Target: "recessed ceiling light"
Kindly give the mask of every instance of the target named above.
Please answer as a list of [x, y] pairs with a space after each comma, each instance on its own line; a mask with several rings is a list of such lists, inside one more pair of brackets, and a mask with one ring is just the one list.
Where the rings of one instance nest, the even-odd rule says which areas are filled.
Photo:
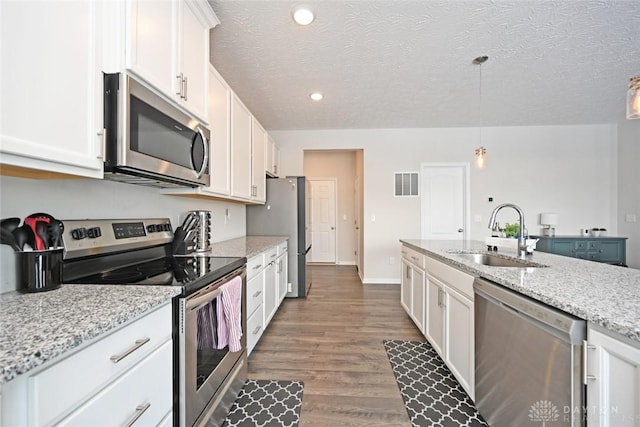
[[315, 101], [319, 101], [323, 99], [323, 94], [319, 92], [314, 92], [309, 95], [310, 98]]
[[315, 17], [313, 12], [306, 6], [299, 6], [294, 9], [292, 15], [295, 22], [300, 25], [309, 25], [314, 21]]

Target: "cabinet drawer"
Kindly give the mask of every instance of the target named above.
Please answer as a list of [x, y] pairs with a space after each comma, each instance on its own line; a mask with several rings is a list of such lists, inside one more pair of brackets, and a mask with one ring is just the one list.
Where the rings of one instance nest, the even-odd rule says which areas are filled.
[[264, 306], [260, 305], [251, 316], [247, 319], [247, 344], [248, 354], [249, 354], [260, 338], [263, 332], [263, 312]]
[[576, 241], [574, 244], [574, 248], [577, 250], [586, 250], [588, 246], [588, 243], [592, 243], [594, 242], [582, 241]]
[[[28, 378], [30, 412], [35, 415], [34, 425], [44, 425], [50, 423], [68, 409], [76, 405], [137, 363], [163, 342], [171, 338], [172, 322], [171, 303], [120, 329], [87, 347], [75, 353], [49, 368]], [[116, 363], [110, 357], [124, 354], [135, 347], [136, 349]]]
[[131, 369], [58, 424], [60, 426], [76, 426], [83, 427], [97, 424], [98, 420], [107, 421], [113, 425], [124, 425], [140, 413], [135, 426], [157, 426], [171, 409], [173, 401], [172, 392], [172, 380], [173, 376], [172, 359], [173, 352], [172, 341], [169, 340], [140, 363]]
[[246, 302], [247, 317], [250, 317], [259, 306], [263, 304], [264, 293], [263, 285], [263, 281], [261, 277], [255, 277], [247, 282], [247, 304]]
[[281, 254], [286, 254], [288, 250], [288, 242], [286, 241], [278, 245], [277, 252], [278, 256], [283, 255]]
[[273, 247], [266, 251], [265, 252], [265, 266], [276, 260], [276, 259], [278, 255], [278, 247]]
[[450, 287], [455, 289], [472, 300], [474, 299], [474, 294], [473, 285], [474, 277], [444, 263], [429, 257], [426, 257], [426, 269], [429, 274], [434, 276], [446, 283]]
[[422, 254], [410, 248], [403, 246], [401, 250], [402, 257], [411, 263], [423, 269], [425, 268], [425, 256]]
[[251, 258], [247, 261], [247, 280], [248, 280], [255, 276], [263, 269], [265, 265], [264, 258], [264, 254], [262, 253], [258, 255]]

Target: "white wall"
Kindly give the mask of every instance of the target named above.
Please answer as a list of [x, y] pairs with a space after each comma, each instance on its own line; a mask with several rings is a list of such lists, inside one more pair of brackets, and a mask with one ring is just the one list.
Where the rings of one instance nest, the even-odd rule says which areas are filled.
[[[471, 223], [471, 239], [482, 240], [488, 234], [487, 223], [492, 210], [498, 203], [513, 202], [524, 209], [529, 234], [541, 231], [538, 219], [541, 212], [557, 212], [560, 216], [556, 234], [576, 235], [582, 227], [606, 227], [611, 235], [617, 234], [617, 140], [615, 125], [575, 126], [484, 128], [482, 143], [487, 149], [487, 168], [480, 170], [471, 167], [471, 216], [479, 216], [479, 221]], [[478, 128], [453, 128], [449, 129], [397, 129], [298, 131], [275, 131], [271, 133], [281, 149], [282, 174], [292, 175], [303, 174], [303, 151], [315, 149], [364, 149], [364, 282], [399, 282], [400, 267], [398, 259], [400, 238], [420, 238], [420, 200], [416, 198], [393, 198], [393, 172], [419, 171], [422, 162], [472, 162], [474, 149], [480, 145]], [[517, 216], [501, 212], [499, 222], [515, 222]], [[493, 196], [493, 204], [486, 200]]]
[[[155, 217], [170, 218], [174, 228], [178, 226], [188, 210], [212, 210], [213, 241], [217, 242], [245, 235], [246, 222], [245, 205], [211, 200], [162, 195], [159, 189], [109, 181], [85, 179], [55, 180], [35, 180], [0, 176], [0, 218], [15, 217], [22, 218], [36, 212], [46, 212], [59, 219], [110, 218], [114, 219]], [[0, 293], [15, 289], [15, 271], [13, 250], [4, 245], [0, 245]], [[228, 207], [231, 219], [225, 224], [224, 213]]]
[[[627, 237], [627, 264], [634, 268], [640, 268], [640, 120], [627, 120], [618, 124], [618, 187], [619, 209], [618, 219], [620, 235]], [[627, 214], [636, 215], [636, 222], [627, 222]]]

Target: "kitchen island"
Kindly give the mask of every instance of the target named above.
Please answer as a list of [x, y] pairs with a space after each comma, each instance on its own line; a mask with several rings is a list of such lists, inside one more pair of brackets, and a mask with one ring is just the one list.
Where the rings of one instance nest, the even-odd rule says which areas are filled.
[[[528, 419], [530, 401], [545, 396], [565, 414], [571, 414], [570, 425], [581, 425], [586, 418], [588, 425], [638, 426], [640, 418], [640, 271], [632, 269], [540, 252], [519, 259], [515, 250], [501, 249], [489, 252], [484, 242], [435, 241], [402, 239], [402, 260], [401, 305], [473, 400], [487, 422], [503, 425], [505, 420]], [[542, 371], [552, 376], [554, 387], [540, 381], [533, 387]], [[560, 310], [555, 316], [546, 305]], [[575, 322], [574, 329], [561, 329]], [[517, 387], [524, 382], [531, 383], [525, 388]], [[562, 317], [561, 311], [576, 317]], [[512, 384], [502, 378], [516, 379]], [[510, 400], [509, 406], [501, 403]], [[586, 400], [583, 394], [586, 385]]]
[[[402, 243], [409, 247], [476, 277], [483, 277], [532, 298], [569, 313], [640, 343], [640, 270], [610, 265], [539, 252], [526, 257], [528, 261], [548, 266], [540, 268], [512, 268], [484, 266], [456, 255], [464, 253], [486, 253], [487, 246], [481, 241], [464, 242], [408, 239], [401, 239]], [[498, 252], [492, 253], [509, 257], [517, 257], [516, 251], [501, 248]]]

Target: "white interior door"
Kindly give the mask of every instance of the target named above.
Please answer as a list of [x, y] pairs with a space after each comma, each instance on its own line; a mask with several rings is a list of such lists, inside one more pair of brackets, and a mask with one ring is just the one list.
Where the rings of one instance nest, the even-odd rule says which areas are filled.
[[309, 180], [311, 187], [311, 207], [310, 211], [311, 215], [310, 221], [311, 237], [311, 257], [310, 262], [336, 263], [336, 184], [335, 180]]
[[464, 240], [468, 238], [469, 220], [469, 210], [468, 193], [469, 183], [468, 164], [421, 164], [421, 211], [422, 239]]

